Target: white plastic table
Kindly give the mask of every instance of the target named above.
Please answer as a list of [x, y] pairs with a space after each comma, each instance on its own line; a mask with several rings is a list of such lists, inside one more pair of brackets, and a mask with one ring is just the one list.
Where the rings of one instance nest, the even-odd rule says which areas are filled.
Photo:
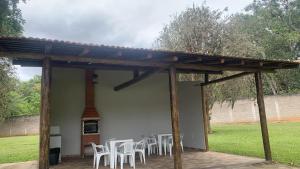
[[165, 137], [169, 137], [173, 135], [171, 134], [159, 134], [157, 135], [158, 139], [159, 153], [159, 155], [162, 155], [162, 138]]
[[114, 169], [115, 165], [114, 167], [115, 160], [116, 146], [117, 142], [118, 143], [130, 142], [131, 140], [133, 143], [133, 139], [129, 139], [125, 140], [113, 140], [109, 141], [110, 149], [110, 168], [113, 169]]

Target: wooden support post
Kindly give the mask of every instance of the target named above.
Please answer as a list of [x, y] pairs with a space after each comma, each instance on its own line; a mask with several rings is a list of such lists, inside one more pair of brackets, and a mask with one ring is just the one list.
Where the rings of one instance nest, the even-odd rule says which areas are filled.
[[179, 119], [179, 107], [177, 89], [176, 70], [176, 68], [174, 67], [170, 67], [169, 72], [169, 82], [170, 94], [171, 112], [172, 130], [173, 140], [173, 144], [174, 150], [173, 148], [174, 156], [174, 169], [182, 169], [181, 152], [180, 138]]
[[259, 110], [260, 122], [262, 135], [264, 150], [265, 155], [265, 159], [268, 161], [272, 161], [271, 151], [269, 139], [268, 129], [267, 124], [267, 120], [266, 116], [264, 100], [263, 91], [263, 86], [262, 81], [261, 72], [256, 72], [255, 75], [256, 88], [257, 96], [257, 101]]
[[[201, 86], [201, 93], [202, 107], [203, 121], [204, 131], [205, 147], [204, 151], [208, 151], [209, 150], [208, 139], [208, 130], [209, 122], [208, 105], [208, 101], [207, 97], [206, 86]], [[206, 84], [209, 80], [208, 74], [205, 74], [204, 80]]]
[[51, 70], [50, 59], [46, 57], [43, 61], [41, 85], [41, 102], [40, 123], [40, 139], [39, 160], [39, 169], [48, 169], [49, 167], [49, 151], [50, 131], [50, 86]]

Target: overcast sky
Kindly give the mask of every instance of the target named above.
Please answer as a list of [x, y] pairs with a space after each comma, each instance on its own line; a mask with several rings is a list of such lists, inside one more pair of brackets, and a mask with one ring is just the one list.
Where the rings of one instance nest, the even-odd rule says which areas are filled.
[[[154, 41], [158, 36], [164, 25], [168, 24], [174, 15], [193, 5], [201, 5], [204, 0], [84, 0], [28, 0], [26, 4], [20, 4], [23, 16], [26, 21], [24, 28], [24, 36], [55, 39], [81, 42], [135, 47], [151, 48]], [[206, 4], [213, 9], [218, 9], [222, 10], [226, 7], [229, 8], [228, 14], [242, 11], [245, 6], [254, 0], [206, 0]], [[41, 73], [40, 68], [22, 68], [18, 67], [17, 72], [22, 80], [28, 80], [35, 74]]]

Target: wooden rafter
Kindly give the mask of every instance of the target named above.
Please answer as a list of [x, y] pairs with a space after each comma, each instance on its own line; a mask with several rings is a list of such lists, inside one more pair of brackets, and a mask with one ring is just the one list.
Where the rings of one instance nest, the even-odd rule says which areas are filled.
[[143, 73], [136, 77], [115, 87], [114, 88], [115, 91], [118, 91], [125, 88], [130, 86], [147, 78], [152, 75], [156, 73], [164, 70], [166, 68], [161, 68], [163, 69], [150, 70]]
[[240, 73], [233, 75], [221, 78], [214, 80], [208, 81], [204, 83], [198, 84], [199, 85], [205, 86], [210, 84], [217, 83], [229, 80], [240, 77], [254, 73], [252, 72], [243, 72], [241, 73]]
[[[47, 55], [47, 57], [49, 57], [54, 61], [77, 62], [81, 63], [98, 64], [116, 65], [123, 66], [135, 66], [142, 67], [163, 68], [168, 67], [170, 63], [161, 62], [157, 62], [147, 61], [149, 62], [132, 60], [118, 59], [109, 59], [93, 57], [80, 57], [76, 56], [58, 55]], [[248, 67], [243, 66], [239, 67], [235, 66], [217, 65], [207, 65], [199, 63], [195, 64], [174, 63], [174, 66], [178, 69], [200, 70], [211, 71], [241, 71], [254, 72], [261, 71], [272, 72], [273, 69], [270, 68], [270, 69], [262, 67], [257, 68], [255, 67], [250, 68]], [[40, 60], [44, 59], [45, 56], [40, 54], [34, 53], [20, 53], [4, 52], [0, 52], [0, 58], [1, 56], [5, 57], [18, 58], [18, 56], [23, 56], [20, 58], [27, 59], [35, 59]]]
[[225, 59], [224, 58], [220, 58], [220, 59], [211, 60], [203, 61], [203, 64], [214, 65], [218, 64], [222, 64], [225, 63]]

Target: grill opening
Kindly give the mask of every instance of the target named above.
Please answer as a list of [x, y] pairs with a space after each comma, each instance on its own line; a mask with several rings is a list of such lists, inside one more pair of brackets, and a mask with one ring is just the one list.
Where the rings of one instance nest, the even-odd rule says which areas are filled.
[[84, 134], [97, 133], [98, 133], [98, 120], [86, 120], [88, 121], [84, 121]]

